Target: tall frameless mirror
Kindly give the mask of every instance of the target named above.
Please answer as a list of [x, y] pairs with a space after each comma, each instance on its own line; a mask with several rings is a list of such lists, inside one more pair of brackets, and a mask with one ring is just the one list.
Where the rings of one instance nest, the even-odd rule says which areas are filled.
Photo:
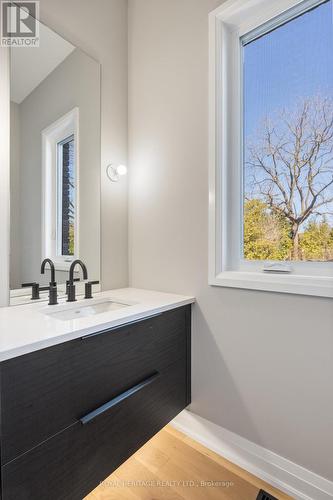
[[[11, 47], [11, 123], [10, 144], [11, 242], [10, 271], [11, 305], [30, 301], [31, 289], [21, 286], [34, 281], [46, 286], [50, 280], [49, 270], [41, 276], [41, 263], [44, 258], [51, 258], [55, 265], [59, 294], [64, 293], [70, 265], [73, 259], [80, 258], [87, 266], [90, 279], [99, 280], [100, 274], [100, 64], [44, 25], [39, 23], [39, 47]], [[40, 296], [47, 299], [47, 291]]]

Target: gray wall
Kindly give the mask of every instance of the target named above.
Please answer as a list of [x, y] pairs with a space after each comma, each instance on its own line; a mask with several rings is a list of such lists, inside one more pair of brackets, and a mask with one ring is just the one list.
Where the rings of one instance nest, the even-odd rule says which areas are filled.
[[129, 0], [129, 128], [131, 181], [130, 190], [130, 280], [134, 286], [196, 295], [198, 303], [195, 307], [193, 329], [193, 398], [192, 411], [332, 480], [333, 418], [333, 301], [326, 299], [208, 287], [208, 256], [208, 148], [207, 133], [208, 111], [208, 13], [222, 2], [215, 0]]
[[102, 94], [101, 98], [102, 110], [101, 149], [101, 253], [102, 285], [104, 289], [126, 286], [128, 282], [128, 241], [127, 178], [123, 177], [119, 183], [111, 183], [106, 176], [106, 167], [110, 162], [118, 164], [127, 164], [127, 0], [101, 0], [88, 2], [80, 0], [40, 0], [41, 20], [69, 41], [87, 52], [101, 63], [102, 77]]
[[[20, 121], [20, 187], [18, 204], [20, 211], [20, 245], [21, 249], [20, 262], [20, 282], [42, 281], [40, 271], [42, 241], [41, 237], [42, 219], [42, 131], [75, 107], [79, 107], [79, 235], [80, 257], [87, 265], [91, 279], [99, 279], [100, 271], [100, 68], [98, 63], [81, 51], [76, 49], [19, 105]], [[57, 279], [60, 283], [66, 281], [68, 272], [57, 271]], [[12, 257], [11, 268], [15, 268], [15, 261]], [[49, 275], [44, 279], [49, 282]], [[12, 218], [12, 227], [15, 222]]]

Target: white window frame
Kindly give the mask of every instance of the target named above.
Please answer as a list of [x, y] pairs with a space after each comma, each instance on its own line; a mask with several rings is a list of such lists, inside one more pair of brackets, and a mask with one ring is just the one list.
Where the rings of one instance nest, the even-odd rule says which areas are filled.
[[262, 26], [266, 23], [267, 32], [274, 27], [278, 16], [283, 16], [287, 19], [301, 13], [322, 2], [322, 0], [236, 0], [229, 0], [210, 14], [209, 19], [209, 285], [328, 297], [333, 298], [333, 263], [289, 262], [292, 273], [280, 274], [264, 273], [263, 268], [265, 263], [258, 261], [250, 262], [242, 259], [242, 171], [243, 167], [242, 152], [242, 112], [241, 69], [241, 37], [259, 29], [262, 33]]
[[[76, 106], [75, 108], [42, 131], [42, 258], [50, 257], [54, 262], [57, 270], [68, 270], [73, 260], [79, 258], [79, 110]], [[70, 136], [74, 136], [75, 146], [75, 180], [76, 184], [75, 203], [75, 224], [74, 226], [75, 252], [73, 256], [64, 256], [60, 255], [57, 247], [57, 227], [58, 215], [57, 198], [58, 188], [57, 184], [58, 156], [58, 144]]]

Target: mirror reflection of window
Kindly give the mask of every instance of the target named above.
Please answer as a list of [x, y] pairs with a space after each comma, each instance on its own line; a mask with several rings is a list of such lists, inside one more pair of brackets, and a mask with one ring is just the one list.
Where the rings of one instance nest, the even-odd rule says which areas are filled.
[[72, 260], [79, 257], [81, 251], [78, 238], [79, 214], [78, 200], [79, 182], [79, 169], [80, 157], [78, 145], [79, 141], [79, 109], [77, 106], [49, 125], [41, 134], [42, 143], [43, 197], [43, 227], [42, 234], [43, 254], [50, 257], [60, 267], [70, 264]]
[[75, 143], [74, 134], [57, 143], [57, 253], [61, 256], [74, 256], [75, 242], [75, 218], [76, 190], [75, 167]]

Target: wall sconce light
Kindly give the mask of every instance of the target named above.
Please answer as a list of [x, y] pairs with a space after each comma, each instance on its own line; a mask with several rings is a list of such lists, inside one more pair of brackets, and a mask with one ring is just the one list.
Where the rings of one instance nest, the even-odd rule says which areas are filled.
[[120, 178], [120, 176], [123, 176], [127, 174], [127, 167], [124, 165], [118, 165], [118, 166], [111, 164], [110, 163], [107, 167], [106, 172], [109, 179], [113, 182], [118, 182]]

